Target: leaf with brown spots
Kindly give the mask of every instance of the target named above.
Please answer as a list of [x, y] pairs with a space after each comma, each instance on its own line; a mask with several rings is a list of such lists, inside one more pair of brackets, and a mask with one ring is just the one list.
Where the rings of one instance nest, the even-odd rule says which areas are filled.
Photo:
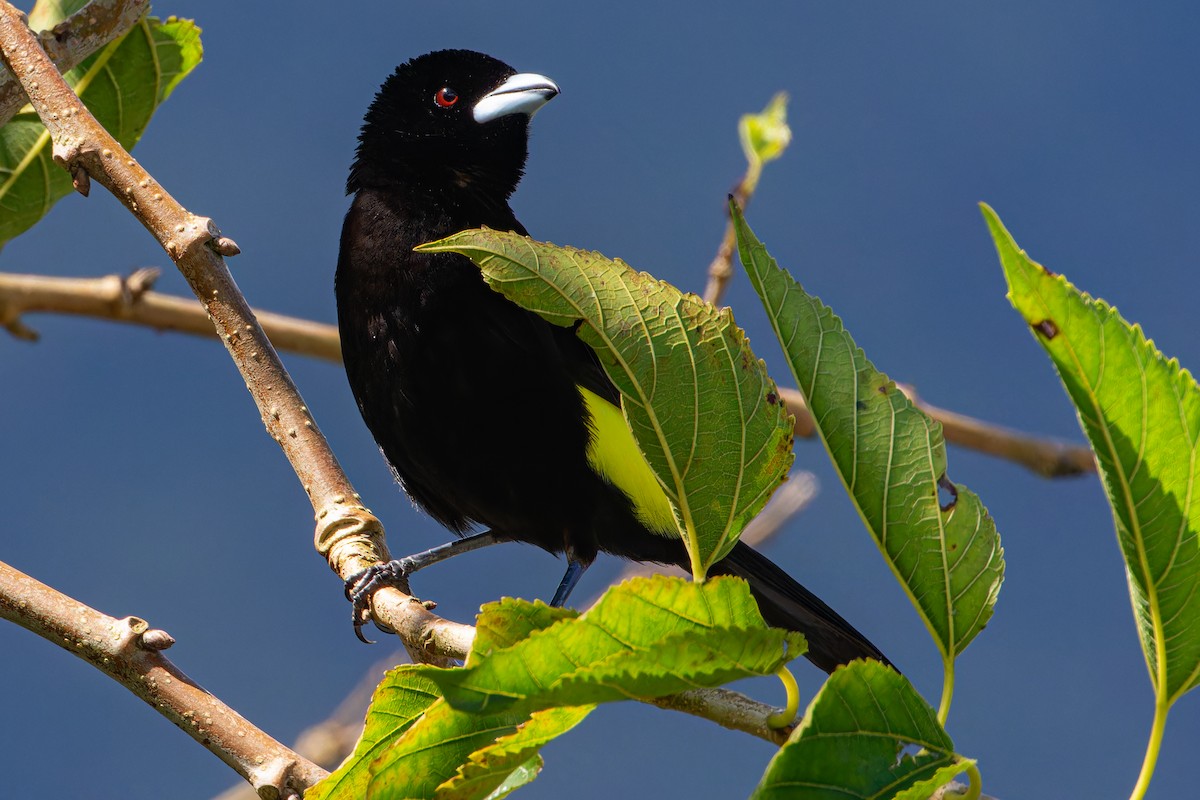
[[784, 404], [777, 402], [779, 392], [727, 308], [718, 309], [699, 298], [600, 254], [538, 242], [516, 234], [485, 230], [466, 231], [419, 249], [428, 252], [458, 252], [478, 264], [491, 287], [555, 324], [577, 328], [578, 335], [596, 351], [608, 375], [621, 392], [623, 412], [641, 450], [676, 509], [682, 535], [691, 555], [693, 575], [698, 579], [734, 546], [744, 526], [759, 512], [792, 464], [792, 419]]
[[1161, 710], [1200, 683], [1200, 389], [1187, 370], [1161, 353], [1138, 326], [1125, 321], [1113, 307], [1080, 291], [1063, 277], [1041, 267], [1022, 251], [991, 208], [982, 206], [1009, 285], [1009, 299], [1035, 332], [1035, 338], [1050, 356], [1094, 450], [1115, 521], [1141, 641]]
[[[1003, 551], [994, 524], [977, 495], [946, 478], [946, 455], [941, 426], [919, 409], [872, 365], [833, 312], [777, 265], [751, 231], [736, 205], [732, 207], [741, 259], [763, 303], [815, 420], [818, 432], [858, 510], [884, 556], [919, 611], [942, 653], [946, 678], [941, 713], [948, 709], [954, 660], [984, 627], [991, 615], [1004, 575]], [[938, 489], [943, 489], [948, 499], [943, 505]]]

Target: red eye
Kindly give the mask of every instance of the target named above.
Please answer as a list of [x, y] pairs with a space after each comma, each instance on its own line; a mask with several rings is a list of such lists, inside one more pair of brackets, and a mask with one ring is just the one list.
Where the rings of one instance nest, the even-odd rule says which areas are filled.
[[435, 102], [439, 107], [448, 108], [456, 104], [459, 98], [458, 94], [452, 89], [448, 87], [444, 87], [435, 93]]

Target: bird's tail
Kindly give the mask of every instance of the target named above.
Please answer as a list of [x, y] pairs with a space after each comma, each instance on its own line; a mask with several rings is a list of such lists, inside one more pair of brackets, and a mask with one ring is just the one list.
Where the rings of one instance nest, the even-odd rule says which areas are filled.
[[770, 625], [802, 633], [808, 641], [807, 658], [826, 673], [856, 658], [871, 658], [891, 667], [890, 662], [870, 641], [815, 595], [801, 585], [780, 568], [746, 544], [739, 542], [729, 554], [710, 569], [710, 575], [729, 575], [742, 578], [747, 581], [766, 622]]

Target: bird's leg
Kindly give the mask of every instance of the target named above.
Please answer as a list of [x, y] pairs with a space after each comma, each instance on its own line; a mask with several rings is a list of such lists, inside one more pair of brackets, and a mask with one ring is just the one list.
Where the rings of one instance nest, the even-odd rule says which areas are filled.
[[590, 564], [590, 562], [584, 562], [576, 556], [574, 549], [568, 546], [566, 552], [568, 562], [566, 571], [550, 604], [553, 607], [559, 607], [564, 605], [570, 594]]
[[491, 531], [485, 531], [438, 546], [431, 549], [382, 564], [374, 565], [351, 576], [345, 583], [346, 598], [351, 601], [355, 634], [363, 643], [372, 643], [362, 634], [362, 627], [370, 617], [369, 604], [374, 593], [385, 586], [396, 587], [398, 583], [419, 570], [457, 555], [490, 546], [504, 540]]

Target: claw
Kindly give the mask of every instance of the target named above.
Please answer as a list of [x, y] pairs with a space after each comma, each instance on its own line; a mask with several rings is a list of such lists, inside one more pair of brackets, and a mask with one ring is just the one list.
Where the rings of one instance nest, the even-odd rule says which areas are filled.
[[353, 626], [355, 635], [359, 641], [365, 644], [374, 644], [376, 641], [368, 639], [364, 634], [362, 630], [367, 620], [364, 619], [356, 614], [353, 620]]
[[[399, 588], [398, 584], [420, 569], [458, 554], [482, 548], [501, 541], [500, 536], [490, 531], [485, 531], [440, 546], [432, 549], [383, 564], [376, 564], [351, 576], [344, 584], [345, 595], [352, 605], [354, 629], [358, 639], [365, 643], [372, 643], [362, 633], [362, 627], [371, 619], [370, 604], [373, 594], [381, 588], [389, 586], [407, 591], [407, 586]], [[384, 627], [385, 632], [393, 632]]]
[[363, 634], [363, 628], [371, 619], [370, 603], [375, 592], [386, 586], [394, 586], [398, 581], [406, 579], [409, 571], [402, 561], [393, 561], [385, 564], [377, 564], [352, 575], [346, 581], [344, 587], [345, 597], [352, 603], [352, 619], [355, 635], [362, 642], [366, 644], [375, 643]]

